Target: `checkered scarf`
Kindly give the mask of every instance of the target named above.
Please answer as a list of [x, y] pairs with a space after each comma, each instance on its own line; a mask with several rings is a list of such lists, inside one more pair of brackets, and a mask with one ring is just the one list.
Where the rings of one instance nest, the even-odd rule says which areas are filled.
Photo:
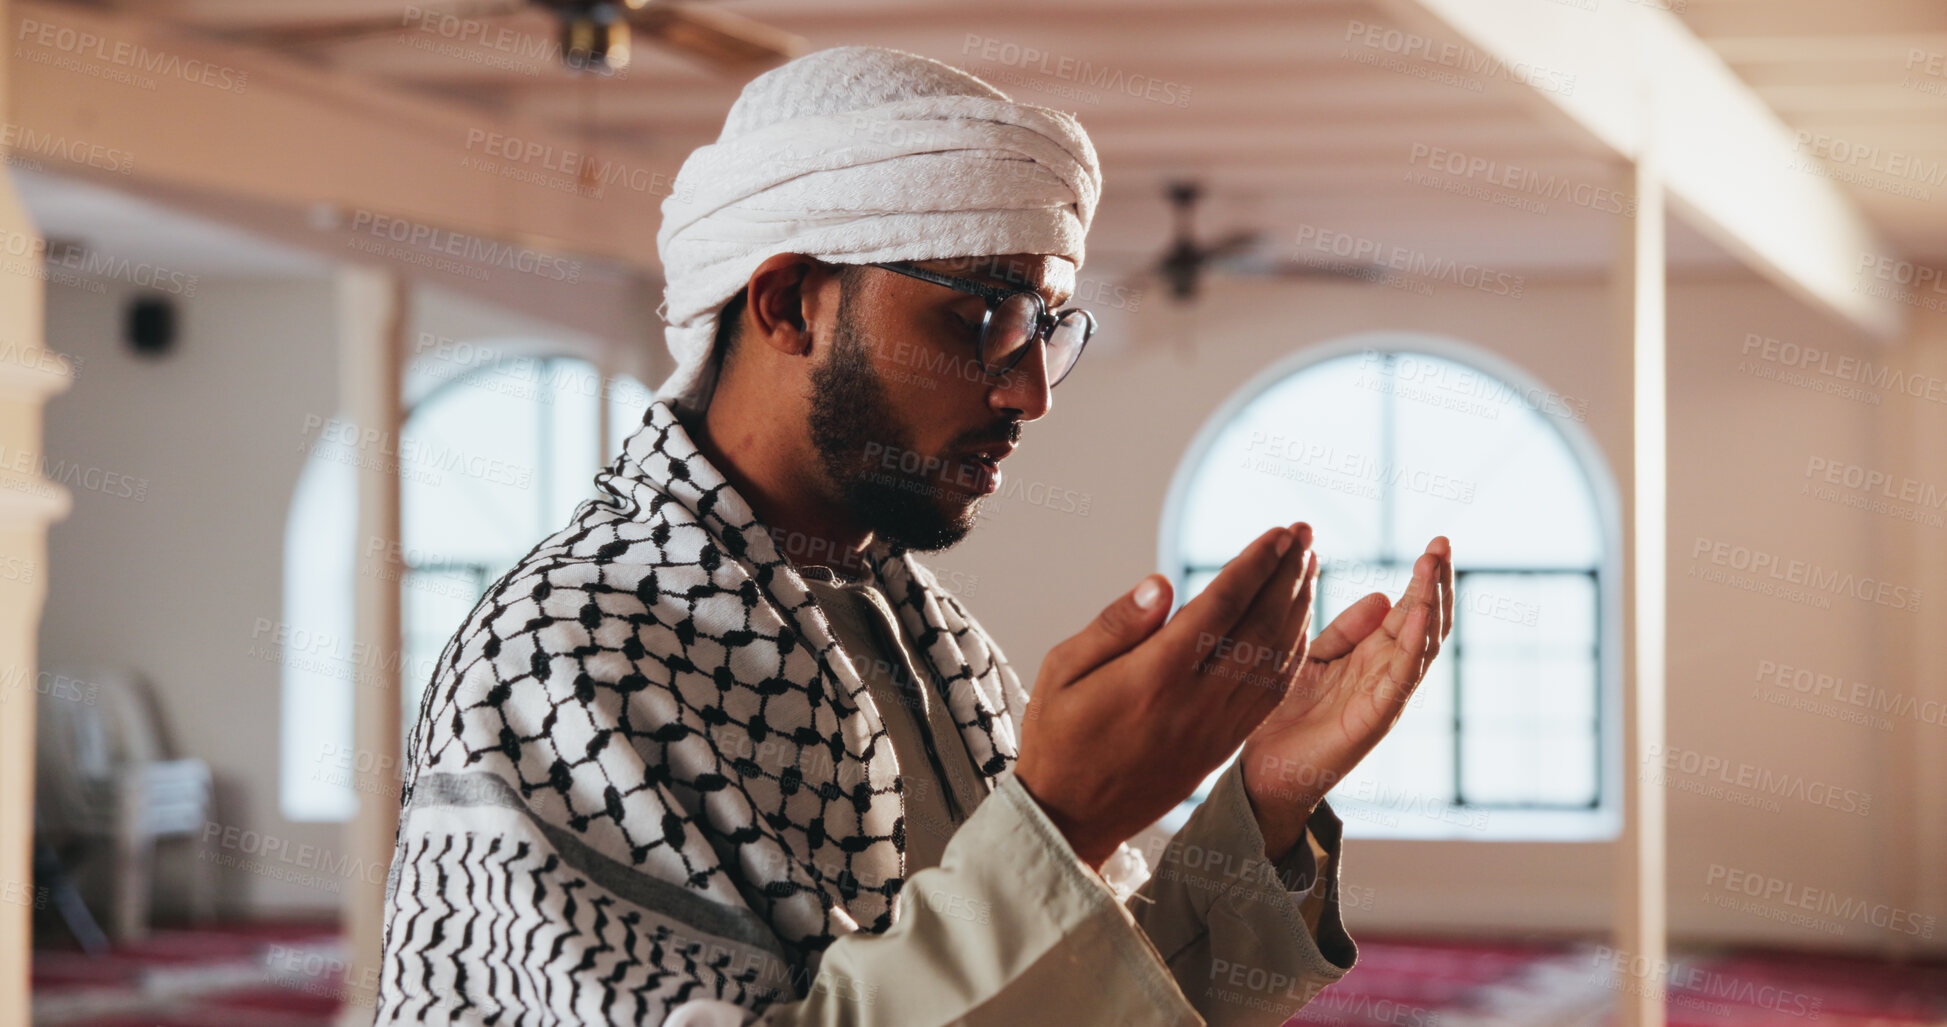
[[[539, 1021], [660, 1023], [669, 1010], [698, 997], [728, 1001], [751, 1010], [804, 996], [823, 950], [847, 932], [887, 930], [905, 871], [900, 773], [881, 717], [808, 590], [744, 500], [699, 452], [668, 404], [658, 399], [567, 527], [540, 543], [487, 592], [442, 654], [412, 733], [404, 805], [389, 884], [379, 1023]], [[866, 555], [989, 788], [1013, 763], [1026, 694], [998, 648], [961, 604], [914, 557], [878, 540]]]

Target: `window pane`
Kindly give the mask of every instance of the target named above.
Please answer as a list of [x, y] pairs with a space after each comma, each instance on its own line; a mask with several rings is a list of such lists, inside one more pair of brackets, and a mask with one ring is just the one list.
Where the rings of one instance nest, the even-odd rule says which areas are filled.
[[439, 465], [440, 475], [407, 476], [403, 484], [403, 542], [408, 567], [402, 586], [406, 658], [402, 665], [404, 712], [416, 718], [419, 698], [443, 648], [492, 581], [501, 576], [540, 539], [567, 522], [577, 505], [594, 494], [593, 479], [602, 458], [597, 419], [602, 393], [597, 369], [581, 359], [521, 359], [497, 361], [430, 394], [412, 413], [404, 433], [410, 450]]
[[652, 391], [632, 377], [625, 375], [611, 377], [607, 398], [609, 406], [609, 436], [605, 443], [605, 463], [612, 460], [620, 451], [626, 439], [642, 427], [645, 414], [653, 398]]
[[437, 667], [437, 659], [446, 644], [480, 599], [488, 582], [485, 567], [475, 569], [450, 567], [409, 571], [406, 575], [402, 599], [403, 627], [406, 649], [412, 658], [404, 670], [405, 709], [409, 719], [416, 714], [421, 694]]
[[[335, 772], [335, 758], [352, 750], [354, 680], [361, 667], [342, 658], [352, 653], [353, 615], [351, 596], [356, 582], [357, 448], [339, 441], [356, 431], [348, 423], [333, 419], [339, 430], [321, 434], [298, 480], [284, 539], [283, 623], [292, 643], [277, 647], [281, 665], [280, 804], [283, 815], [294, 821], [330, 821], [348, 819], [358, 806], [349, 776]], [[322, 645], [306, 644], [312, 639], [332, 640]]]
[[1458, 575], [1456, 594], [1456, 624], [1465, 626], [1468, 650], [1526, 654], [1544, 651], [1586, 656], [1593, 652], [1597, 630], [1596, 579], [1592, 573], [1496, 574], [1464, 571]]
[[[541, 441], [537, 430], [535, 389], [482, 388], [468, 377], [430, 396], [408, 419], [402, 444], [402, 532], [409, 560], [485, 562], [502, 572], [541, 535], [537, 496]], [[502, 373], [499, 367], [479, 373], [492, 375]], [[527, 365], [525, 373], [535, 375], [539, 368]]]
[[1268, 527], [1307, 519], [1337, 553], [1377, 556], [1379, 516], [1377, 484], [1357, 473], [1380, 433], [1378, 395], [1355, 384], [1359, 374], [1357, 358], [1344, 358], [1319, 365], [1273, 386], [1249, 404], [1213, 439], [1183, 498], [1183, 559], [1190, 564], [1220, 566]]
[[1315, 626], [1320, 629], [1345, 609], [1371, 593], [1382, 592], [1391, 600], [1398, 597], [1410, 581], [1412, 565], [1347, 556], [1325, 541], [1320, 527], [1313, 525], [1321, 533], [1319, 537], [1321, 569], [1318, 590], [1320, 600], [1319, 615], [1314, 617]]
[[595, 366], [580, 360], [550, 360], [542, 380], [540, 417], [550, 458], [544, 466], [547, 473], [546, 495], [541, 515], [541, 535], [568, 522], [578, 504], [594, 494], [593, 475], [599, 468], [603, 452], [597, 437], [601, 379]]
[[1584, 574], [1466, 574], [1457, 591], [1456, 629], [1463, 641], [1458, 653], [1461, 693], [1462, 795], [1470, 803], [1528, 805], [1587, 805], [1596, 797], [1597, 739], [1594, 578]]
[[1543, 736], [1537, 744], [1539, 762], [1547, 771], [1539, 778], [1533, 801], [1543, 805], [1582, 806], [1595, 804], [1598, 796], [1595, 726], [1591, 723], [1578, 731], [1568, 728]]
[[[1396, 459], [1387, 471], [1398, 498], [1392, 542], [1398, 553], [1419, 553], [1435, 534], [1466, 541], [1455, 556], [1466, 565], [1490, 567], [1595, 567], [1601, 556], [1599, 524], [1590, 514], [1590, 495], [1585, 475], [1567, 444], [1547, 419], [1519, 401], [1447, 405], [1414, 398], [1412, 391], [1395, 397]], [[1479, 379], [1479, 373], [1449, 361], [1415, 355], [1403, 368], [1434, 367], [1444, 372], [1449, 383]], [[1493, 394], [1480, 385], [1429, 393], [1445, 400], [1455, 391], [1464, 395]]]

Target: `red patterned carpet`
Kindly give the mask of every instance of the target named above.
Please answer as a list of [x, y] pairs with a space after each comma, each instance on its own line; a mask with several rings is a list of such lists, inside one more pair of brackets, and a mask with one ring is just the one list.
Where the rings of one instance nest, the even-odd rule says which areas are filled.
[[[39, 950], [34, 963], [34, 1021], [44, 1027], [328, 1027], [346, 990], [341, 949], [330, 925], [263, 924], [158, 932], [145, 941], [97, 958], [70, 951]], [[1632, 979], [1591, 943], [1499, 944], [1360, 937], [1360, 965], [1289, 1023], [1371, 1027], [1603, 1027], [1617, 990]], [[1846, 956], [1747, 950], [1684, 955], [1670, 973], [1670, 1027], [1899, 1027], [1947, 1024], [1947, 962], [1888, 963]]]
[[161, 930], [139, 943], [118, 947], [108, 955], [94, 958], [78, 951], [36, 950], [33, 969], [33, 1004], [35, 1025], [86, 1027], [326, 1027], [333, 1022], [345, 990], [341, 947], [333, 924], [253, 924], [194, 930]]
[[[1358, 968], [1317, 998], [1289, 1023], [1374, 1027], [1598, 1027], [1612, 1023], [1617, 992], [1638, 980], [1605, 949], [1588, 942], [1527, 945], [1361, 937]], [[1947, 1025], [1947, 961], [1892, 963], [1855, 957], [1769, 950], [1728, 949], [1677, 953], [1665, 977], [1669, 1027], [1770, 1027], [1774, 1025], [1815, 1025], [1819, 1027], [1907, 1027], [1911, 1025]]]

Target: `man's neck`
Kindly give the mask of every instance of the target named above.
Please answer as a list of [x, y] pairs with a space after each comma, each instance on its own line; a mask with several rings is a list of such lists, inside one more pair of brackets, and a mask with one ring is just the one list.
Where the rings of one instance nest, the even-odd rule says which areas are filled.
[[850, 515], [822, 496], [806, 470], [819, 466], [814, 453], [807, 459], [802, 441], [796, 446], [765, 431], [772, 421], [741, 416], [736, 400], [719, 392], [700, 417], [685, 415], [680, 419], [699, 450], [749, 504], [755, 517], [768, 528], [779, 554], [794, 565], [825, 567], [841, 578], [858, 578], [866, 567], [863, 554], [873, 539], [871, 533], [859, 527]]

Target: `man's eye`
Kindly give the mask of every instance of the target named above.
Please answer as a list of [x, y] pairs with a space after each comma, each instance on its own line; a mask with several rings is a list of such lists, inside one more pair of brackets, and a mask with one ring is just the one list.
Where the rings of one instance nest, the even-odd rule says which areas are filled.
[[958, 325], [965, 331], [971, 334], [978, 334], [981, 328], [980, 319], [971, 319], [959, 313], [950, 312], [951, 320]]

